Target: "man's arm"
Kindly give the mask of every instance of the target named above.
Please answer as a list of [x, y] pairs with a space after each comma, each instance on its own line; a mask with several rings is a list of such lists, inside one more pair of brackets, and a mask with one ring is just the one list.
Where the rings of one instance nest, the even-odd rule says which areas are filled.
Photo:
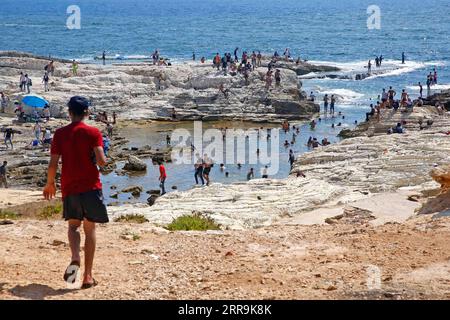
[[101, 167], [105, 166], [107, 163], [107, 159], [104, 153], [104, 150], [102, 146], [98, 146], [94, 148], [94, 151], [96, 159], [96, 163]]
[[58, 155], [52, 154], [51, 157], [48, 169], [47, 179], [47, 183], [43, 191], [44, 198], [47, 200], [50, 200], [56, 196], [56, 190], [55, 179], [58, 167], [59, 159], [60, 159], [60, 155]]

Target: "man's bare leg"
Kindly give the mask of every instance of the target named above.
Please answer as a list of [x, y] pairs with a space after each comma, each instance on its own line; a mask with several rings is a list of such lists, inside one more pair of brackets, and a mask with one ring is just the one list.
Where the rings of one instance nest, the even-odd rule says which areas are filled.
[[96, 245], [96, 240], [95, 223], [89, 221], [85, 219], [83, 223], [83, 226], [85, 234], [85, 244], [84, 248], [85, 258], [85, 269], [83, 281], [83, 284], [91, 284], [95, 281], [93, 281], [92, 273], [93, 263]]
[[80, 237], [79, 228], [81, 224], [81, 220], [71, 219], [68, 222], [68, 238], [72, 256], [72, 260], [70, 261], [75, 261], [80, 262]]

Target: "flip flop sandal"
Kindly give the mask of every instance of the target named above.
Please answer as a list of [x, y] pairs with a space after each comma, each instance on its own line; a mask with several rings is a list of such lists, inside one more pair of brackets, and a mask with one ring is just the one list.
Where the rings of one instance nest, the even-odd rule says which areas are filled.
[[92, 288], [98, 285], [98, 282], [94, 279], [93, 278], [93, 283], [84, 283], [82, 284], [81, 289], [87, 289]]
[[71, 284], [75, 283], [80, 266], [80, 262], [76, 261], [72, 261], [66, 269], [64, 275], [64, 280], [69, 283]]

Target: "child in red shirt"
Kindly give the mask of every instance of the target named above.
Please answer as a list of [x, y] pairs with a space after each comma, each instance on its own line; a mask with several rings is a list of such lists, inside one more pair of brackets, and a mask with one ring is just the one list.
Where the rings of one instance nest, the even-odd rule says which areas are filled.
[[167, 177], [166, 170], [164, 166], [160, 161], [159, 163], [159, 168], [160, 174], [159, 178], [161, 191], [161, 195], [163, 195], [166, 193], [165, 188], [165, 181]]

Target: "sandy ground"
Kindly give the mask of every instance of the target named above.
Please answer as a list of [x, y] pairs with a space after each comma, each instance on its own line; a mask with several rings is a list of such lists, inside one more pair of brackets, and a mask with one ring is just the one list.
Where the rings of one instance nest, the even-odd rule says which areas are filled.
[[356, 222], [343, 219], [333, 225], [314, 225], [310, 226], [284, 225], [241, 231], [187, 232], [170, 232], [147, 223], [139, 224], [112, 223], [98, 227], [98, 245], [94, 276], [100, 282], [97, 287], [86, 290], [68, 288], [61, 278], [70, 259], [66, 236], [66, 225], [61, 221], [23, 220], [10, 225], [0, 225], [0, 299], [245, 299], [450, 299], [450, 217], [435, 219], [428, 215], [411, 218], [402, 224], [392, 223], [374, 227], [362, 218]]
[[25, 204], [32, 202], [41, 201], [43, 198], [42, 191], [15, 190], [13, 189], [3, 189], [0, 193], [0, 209], [4, 209], [9, 206], [13, 206]]

